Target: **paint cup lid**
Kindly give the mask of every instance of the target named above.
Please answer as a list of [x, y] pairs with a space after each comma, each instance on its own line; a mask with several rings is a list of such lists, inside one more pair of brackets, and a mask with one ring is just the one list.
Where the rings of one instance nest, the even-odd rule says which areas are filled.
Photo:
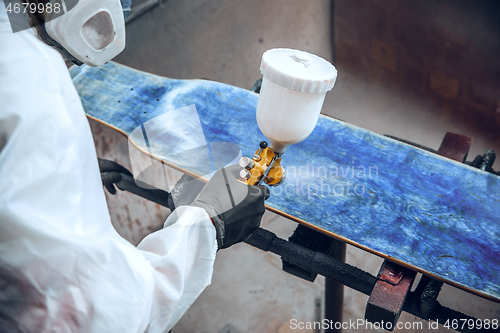
[[277, 48], [268, 50], [263, 54], [260, 69], [265, 78], [278, 85], [295, 91], [311, 93], [324, 93], [332, 89], [335, 83], [337, 76], [337, 71], [331, 63], [320, 57], [307, 52], [298, 50], [281, 48]]

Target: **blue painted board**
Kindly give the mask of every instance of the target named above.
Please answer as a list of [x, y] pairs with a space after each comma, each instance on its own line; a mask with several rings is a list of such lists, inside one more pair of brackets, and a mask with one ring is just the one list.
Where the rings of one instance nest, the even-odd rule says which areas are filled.
[[[354, 245], [464, 289], [500, 302], [500, 177], [470, 167], [326, 116], [320, 116], [317, 126], [308, 139], [287, 149], [282, 162], [288, 172], [284, 185], [272, 189], [272, 194], [266, 205], [269, 209]], [[70, 71], [87, 115], [125, 133], [142, 149], [169, 163], [189, 172], [210, 177], [210, 172], [242, 155], [253, 156], [259, 142], [265, 140], [256, 123], [255, 114], [258, 95], [243, 89], [220, 83], [203, 80], [173, 80], [141, 72], [112, 62], [102, 67], [74, 67]], [[147, 133], [151, 133], [145, 143], [141, 123]], [[195, 104], [196, 110], [192, 108], [177, 109]], [[206, 141], [208, 146], [201, 146]]]

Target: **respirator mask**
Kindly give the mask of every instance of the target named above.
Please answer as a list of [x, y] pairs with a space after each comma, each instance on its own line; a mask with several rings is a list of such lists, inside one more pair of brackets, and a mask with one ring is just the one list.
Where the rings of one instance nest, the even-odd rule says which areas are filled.
[[125, 46], [125, 19], [129, 13], [132, 0], [24, 0], [19, 8], [19, 0], [5, 0], [7, 12], [11, 20], [11, 25], [14, 33], [27, 28], [13, 25], [12, 16], [17, 8], [19, 15], [23, 13], [28, 14], [30, 21], [30, 26], [36, 28], [40, 37], [44, 42], [58, 50], [66, 60], [69, 60], [78, 65], [85, 64], [92, 66], [102, 66], [124, 50]]

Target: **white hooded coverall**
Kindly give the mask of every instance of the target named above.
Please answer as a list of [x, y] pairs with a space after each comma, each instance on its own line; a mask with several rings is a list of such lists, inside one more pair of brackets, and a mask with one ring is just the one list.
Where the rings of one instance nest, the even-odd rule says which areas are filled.
[[3, 2], [0, 5], [0, 332], [168, 332], [210, 282], [217, 248], [216, 233], [207, 213], [203, 209], [195, 207], [179, 207], [166, 221], [165, 228], [146, 237], [136, 248], [119, 236], [111, 224], [90, 129], [80, 101], [62, 57], [54, 50], [37, 39], [31, 30], [12, 34]]

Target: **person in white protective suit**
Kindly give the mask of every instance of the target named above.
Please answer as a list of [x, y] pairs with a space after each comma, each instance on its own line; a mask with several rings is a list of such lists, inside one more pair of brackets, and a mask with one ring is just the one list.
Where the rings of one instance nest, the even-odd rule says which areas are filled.
[[90, 129], [78, 95], [73, 85], [63, 58], [56, 50], [41, 41], [31, 28], [13, 34], [3, 1], [0, 5], [0, 332], [168, 332], [210, 282], [217, 250], [244, 240], [259, 226], [269, 192], [265, 186], [247, 186], [237, 182], [238, 166], [217, 171], [192, 205], [179, 207], [167, 218], [164, 229], [150, 234], [136, 248], [118, 235], [111, 224]]

